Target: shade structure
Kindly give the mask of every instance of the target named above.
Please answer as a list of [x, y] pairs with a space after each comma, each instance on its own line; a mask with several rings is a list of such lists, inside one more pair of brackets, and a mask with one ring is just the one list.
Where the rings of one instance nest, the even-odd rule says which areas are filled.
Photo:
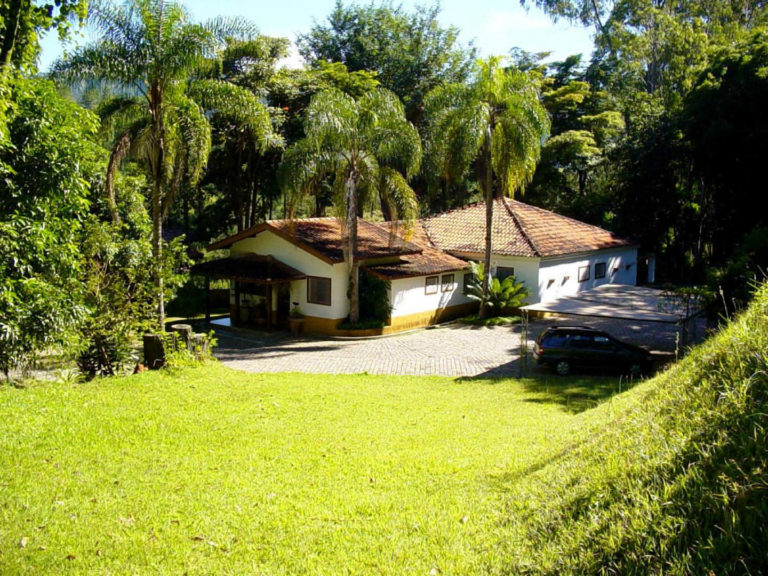
[[241, 282], [265, 285], [271, 285], [289, 282], [306, 278], [305, 274], [269, 255], [247, 254], [239, 256], [233, 256], [196, 264], [191, 269], [191, 274], [220, 279], [227, 279]]

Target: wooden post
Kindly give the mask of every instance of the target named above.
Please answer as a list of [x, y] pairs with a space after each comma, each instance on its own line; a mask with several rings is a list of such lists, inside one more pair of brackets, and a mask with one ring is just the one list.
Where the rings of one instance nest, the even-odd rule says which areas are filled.
[[191, 325], [187, 324], [175, 324], [171, 326], [171, 332], [177, 334], [177, 343], [189, 349], [191, 345], [191, 338], [193, 333]]
[[144, 334], [143, 337], [144, 359], [144, 365], [151, 369], [159, 369], [165, 364], [165, 351], [163, 338], [163, 334]]
[[267, 328], [270, 329], [274, 327], [273, 324], [272, 298], [272, 285], [268, 283], [265, 287], [266, 321]]

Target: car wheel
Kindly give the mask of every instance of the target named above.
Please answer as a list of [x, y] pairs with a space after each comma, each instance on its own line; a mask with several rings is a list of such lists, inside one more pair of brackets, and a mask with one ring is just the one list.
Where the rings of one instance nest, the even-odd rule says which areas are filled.
[[564, 376], [570, 373], [571, 366], [569, 362], [565, 360], [559, 360], [555, 365], [555, 370], [558, 375]]

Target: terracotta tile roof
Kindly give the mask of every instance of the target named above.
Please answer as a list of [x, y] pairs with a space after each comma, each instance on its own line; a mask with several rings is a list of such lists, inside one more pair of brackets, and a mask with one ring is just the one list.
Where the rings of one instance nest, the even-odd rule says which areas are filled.
[[[517, 201], [504, 198], [494, 200], [494, 208], [492, 238], [494, 254], [530, 257], [543, 257], [565, 255], [631, 245], [629, 241], [603, 229], [539, 208]], [[483, 253], [485, 244], [485, 203], [477, 203], [422, 220], [424, 227], [431, 241], [442, 250], [455, 253]]]
[[[410, 242], [422, 248], [422, 253], [401, 256], [397, 263], [380, 264], [367, 267], [374, 275], [392, 280], [402, 278], [439, 274], [444, 272], [462, 270], [468, 268], [467, 262], [440, 250], [431, 242], [421, 222], [416, 222]], [[376, 224], [391, 235], [394, 226], [394, 233], [402, 238], [406, 231], [399, 223], [385, 222]]]
[[[330, 217], [326, 218], [312, 218], [289, 220], [270, 220], [245, 231], [209, 245], [208, 250], [214, 250], [228, 247], [240, 240], [254, 236], [265, 230], [270, 230], [303, 249], [331, 263], [344, 262], [344, 238], [340, 219]], [[358, 247], [355, 259], [361, 260], [400, 256], [419, 253], [421, 248], [396, 236], [392, 236], [385, 229], [358, 218]]]

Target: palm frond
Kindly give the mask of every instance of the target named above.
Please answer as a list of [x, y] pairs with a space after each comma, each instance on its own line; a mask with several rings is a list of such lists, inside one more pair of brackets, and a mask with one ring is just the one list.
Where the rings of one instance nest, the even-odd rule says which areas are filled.
[[251, 40], [260, 33], [257, 25], [251, 21], [245, 18], [234, 16], [219, 16], [205, 22], [202, 26], [210, 32], [220, 46], [224, 46], [228, 40], [245, 41]]
[[143, 58], [140, 53], [132, 52], [124, 45], [111, 42], [102, 42], [88, 45], [79, 48], [64, 58], [56, 61], [52, 67], [53, 76], [67, 83], [72, 84], [97, 78], [115, 83], [122, 87], [135, 86], [137, 79], [143, 77]]
[[206, 166], [211, 147], [211, 127], [201, 107], [195, 102], [188, 98], [179, 98], [174, 112], [175, 122], [180, 140], [175, 143], [177, 148], [183, 149], [186, 159], [184, 165], [184, 174], [190, 186], [196, 186], [203, 170]]
[[383, 202], [388, 206], [390, 213], [396, 216], [396, 218], [402, 221], [408, 232], [410, 232], [419, 214], [419, 209], [418, 200], [415, 193], [401, 173], [394, 169], [387, 167], [380, 168], [379, 193]]
[[249, 131], [251, 139], [262, 152], [268, 145], [273, 142], [273, 134], [272, 125], [268, 109], [261, 101], [246, 89], [226, 82], [215, 80], [198, 80], [190, 85], [188, 91], [191, 97], [205, 109], [230, 118]]
[[328, 89], [315, 94], [312, 98], [306, 112], [306, 139], [313, 143], [317, 149], [327, 148], [334, 149], [349, 149], [354, 148], [354, 138], [357, 134], [359, 114], [357, 103], [351, 97], [335, 89]]

